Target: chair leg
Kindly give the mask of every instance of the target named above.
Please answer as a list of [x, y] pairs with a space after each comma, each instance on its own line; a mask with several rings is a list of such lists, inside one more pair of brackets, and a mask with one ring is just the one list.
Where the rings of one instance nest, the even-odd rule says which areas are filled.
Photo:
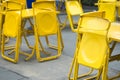
[[110, 80], [113, 80], [120, 77], [120, 73], [115, 76], [108, 79]]
[[73, 80], [73, 78], [71, 78], [72, 70], [73, 72], [74, 65], [76, 58], [76, 53], [73, 58], [72, 63], [70, 68], [70, 72], [68, 74], [68, 78], [69, 80]]
[[100, 80], [101, 72], [102, 74], [102, 69], [98, 70], [98, 72], [95, 76], [89, 77], [83, 80], [91, 80], [95, 79], [96, 80]]
[[8, 43], [10, 38], [8, 36], [7, 39], [6, 38], [5, 43]]
[[25, 61], [26, 61], [32, 58], [35, 52], [35, 45], [34, 47], [31, 54], [26, 58], [25, 57]]
[[110, 54], [109, 54], [107, 55], [106, 56], [105, 61], [103, 67], [102, 76], [102, 80], [108, 80], [108, 76], [107, 72], [108, 74], [108, 69], [109, 57]]
[[23, 31], [23, 35], [26, 43], [28, 47], [28, 48], [33, 49], [32, 45], [31, 47], [28, 41], [24, 32]]
[[67, 19], [67, 15], [65, 21], [62, 23], [58, 15], [58, 19], [60, 24], [60, 28], [61, 30], [65, 28], [67, 23], [68, 17]]
[[79, 65], [76, 59], [75, 64], [74, 71], [73, 80], [77, 80], [78, 76], [78, 73]]
[[100, 80], [100, 75], [101, 77], [102, 71], [104, 69], [100, 69], [98, 72], [96, 79], [96, 80]]
[[6, 50], [4, 49], [5, 43], [5, 37], [6, 36], [2, 35], [2, 51], [1, 49], [2, 53], [2, 57], [7, 60], [14, 63], [17, 63], [19, 59], [19, 51], [20, 43], [20, 39], [21, 38], [17, 37], [15, 50], [16, 54], [15, 52], [15, 57], [13, 58], [9, 58], [11, 57], [6, 56], [4, 51]]
[[[49, 47], [53, 49], [58, 49], [58, 47], [50, 44], [48, 37], [49, 36], [45, 36], [46, 42], [48, 46]], [[64, 45], [61, 33], [60, 34], [60, 40], [61, 46], [61, 50], [63, 50], [64, 46]]]
[[57, 42], [58, 46], [58, 50], [57, 55], [52, 56], [43, 58], [41, 57], [40, 52], [39, 43], [40, 45], [40, 46], [44, 52], [44, 47], [43, 49], [42, 44], [40, 40], [39, 39], [39, 35], [38, 37], [36, 32], [35, 35], [36, 43], [35, 44], [36, 48], [35, 46], [36, 52], [36, 56], [38, 61], [45, 61], [52, 60], [58, 58], [61, 54], [60, 43], [61, 45], [60, 39], [60, 35], [58, 31], [57, 37], [58, 43]]

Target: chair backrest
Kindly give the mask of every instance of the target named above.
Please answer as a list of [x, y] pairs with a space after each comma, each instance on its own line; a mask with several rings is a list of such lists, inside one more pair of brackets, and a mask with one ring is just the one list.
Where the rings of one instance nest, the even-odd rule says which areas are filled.
[[[6, 10], [5, 19], [3, 26], [3, 34], [10, 37], [15, 37], [19, 34], [18, 33], [21, 29], [21, 15], [22, 9], [20, 9], [16, 8], [18, 9], [8, 9]], [[21, 6], [21, 8], [23, 7], [22, 6], [20, 3], [19, 6]], [[18, 6], [18, 2], [17, 4]], [[12, 3], [11, 2], [11, 4], [12, 4]]]
[[5, 6], [5, 10], [9, 10], [7, 9], [12, 10], [16, 10], [14, 9], [19, 10], [24, 8], [23, 3], [20, 3], [16, 1], [6, 1], [2, 4]]
[[37, 7], [36, 9], [35, 5], [36, 6], [33, 2], [33, 7], [34, 17], [35, 27], [33, 28], [37, 29], [37, 31], [38, 35], [43, 36], [47, 35], [56, 34], [59, 28], [59, 25], [56, 13], [56, 11], [52, 9], [41, 9]]
[[40, 9], [52, 8], [50, 9], [56, 10], [56, 5], [54, 0], [39, 0], [35, 2], [32, 3], [36, 5], [33, 6]]
[[[6, 0], [9, 1], [15, 2], [23, 4], [23, 8], [26, 8], [26, 0]], [[10, 6], [14, 8], [17, 6], [12, 5], [14, 6]]]
[[101, 64], [103, 64], [103, 60], [104, 62], [106, 56], [108, 52], [108, 40], [107, 35], [110, 24], [111, 23], [107, 20], [99, 17], [92, 17], [88, 16], [90, 17], [83, 16], [82, 18], [81, 16], [81, 19], [79, 23], [79, 33], [82, 33], [82, 38], [80, 42], [79, 41], [78, 54], [78, 63], [82, 64], [86, 66], [92, 67], [97, 69], [101, 67]]
[[115, 19], [116, 15], [116, 4], [114, 3], [98, 3], [98, 11], [105, 11], [105, 18], [112, 22], [114, 22], [116, 18]]
[[66, 4], [66, 9], [67, 13], [71, 14], [72, 15], [81, 15], [79, 14], [83, 13], [83, 11], [81, 3], [77, 0], [68, 0], [64, 3]]

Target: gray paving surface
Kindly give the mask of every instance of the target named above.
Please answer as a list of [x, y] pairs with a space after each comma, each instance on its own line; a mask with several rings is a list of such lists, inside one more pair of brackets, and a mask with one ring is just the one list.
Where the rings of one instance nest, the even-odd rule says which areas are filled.
[[[68, 25], [63, 31], [62, 29], [62, 33], [65, 47], [62, 53], [62, 56], [59, 58], [58, 59], [44, 62], [37, 62], [35, 55], [33, 58], [28, 61], [24, 61], [24, 56], [20, 55], [20, 58], [18, 63], [16, 64], [9, 62], [0, 57], [0, 80], [68, 80], [67, 76], [69, 71], [69, 70], [72, 60], [74, 53], [76, 42], [76, 34], [71, 31]], [[110, 77], [117, 74], [119, 71], [120, 73], [120, 65], [119, 61], [114, 61], [109, 64], [109, 77]], [[23, 50], [29, 52], [31, 52], [26, 46], [24, 39], [22, 45], [21, 50]], [[120, 43], [118, 43], [115, 50], [114, 49], [113, 55], [117, 53], [120, 53]], [[34, 43], [34, 37], [32, 36], [28, 36], [29, 41], [32, 46]], [[88, 68], [81, 66], [80, 69], [80, 73], [82, 73], [89, 70], [88, 69]], [[55, 40], [54, 36], [49, 38], [51, 39], [50, 40]], [[61, 18], [64, 18], [65, 16], [66, 15], [62, 15]], [[12, 42], [14, 42], [14, 39], [11, 39]], [[116, 80], [120, 80], [120, 79], [114, 79]], [[44, 43], [44, 39], [42, 39], [43, 41]], [[93, 75], [95, 73], [94, 71]], [[84, 79], [79, 79], [82, 80]], [[54, 42], [56, 41], [52, 41]], [[28, 24], [27, 25], [28, 27]]]

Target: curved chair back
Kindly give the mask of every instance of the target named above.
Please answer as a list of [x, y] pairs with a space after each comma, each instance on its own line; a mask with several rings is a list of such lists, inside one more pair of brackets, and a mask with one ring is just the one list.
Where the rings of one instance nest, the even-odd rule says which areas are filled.
[[35, 25], [37, 29], [38, 35], [42, 36], [42, 35], [46, 36], [44, 35], [56, 34], [58, 29], [59, 24], [58, 23], [57, 17], [55, 16], [57, 16], [55, 11], [53, 10], [49, 10], [49, 8], [46, 12], [46, 10], [41, 10], [40, 12], [36, 13], [35, 14], [34, 18], [35, 16], [34, 20], [35, 18]]
[[[74, 80], [77, 80], [78, 76], [79, 64], [80, 64], [87, 67], [97, 70], [98, 70], [98, 72], [96, 76], [97, 79], [95, 80], [99, 80], [101, 75], [101, 79], [104, 80], [106, 80], [106, 76], [108, 67], [109, 55], [109, 48], [108, 41], [109, 43], [107, 35], [109, 27], [110, 27], [110, 22], [108, 20], [98, 17], [82, 16], [81, 17], [81, 21], [80, 19], [79, 25], [78, 37], [80, 37], [79, 35], [83, 35], [81, 36], [81, 40], [77, 43], [77, 47], [75, 52], [76, 57], [74, 65], [75, 65], [74, 68], [75, 66], [74, 75]], [[93, 70], [87, 73], [82, 75], [86, 76], [92, 73]], [[90, 78], [86, 78], [89, 79], [94, 78], [92, 77]], [[79, 78], [81, 78], [80, 76]]]
[[[76, 30], [75, 23], [75, 19], [74, 21], [73, 16], [81, 16], [79, 15], [83, 13], [83, 11], [82, 6], [80, 2], [77, 0], [66, 0], [65, 4], [66, 6], [66, 10], [68, 18], [70, 25], [72, 31], [75, 32]], [[78, 23], [78, 22], [77, 21], [77, 23]]]
[[[16, 1], [6, 1], [3, 3], [5, 7], [5, 10], [19, 10], [24, 8], [23, 3], [20, 3]], [[22, 5], [22, 6], [21, 7], [21, 5]]]
[[39, 0], [33, 3], [36, 4], [33, 6], [37, 8], [38, 7], [40, 9], [50, 8], [54, 10], [56, 10], [56, 5], [54, 0]]
[[98, 10], [101, 11], [105, 11], [105, 18], [112, 22], [113, 22], [117, 19], [115, 19], [116, 15], [116, 1], [118, 0], [99, 0], [98, 3]]
[[[3, 34], [10, 37], [16, 37], [18, 33], [19, 30], [22, 30], [20, 29], [21, 27], [21, 19], [22, 15], [21, 17], [22, 13], [22, 5], [18, 3], [10, 1], [7, 1], [6, 4], [7, 4], [6, 7], [7, 8], [6, 11], [4, 24], [3, 27], [4, 25], [3, 30]], [[12, 8], [13, 6], [11, 5], [16, 5], [14, 7], [16, 8]]]
[[[26, 8], [26, 3], [27, 5], [26, 0], [8, 0], [6, 1], [10, 1], [23, 4], [23, 8]], [[15, 4], [11, 4], [11, 6], [9, 6], [15, 8], [17, 6]]]

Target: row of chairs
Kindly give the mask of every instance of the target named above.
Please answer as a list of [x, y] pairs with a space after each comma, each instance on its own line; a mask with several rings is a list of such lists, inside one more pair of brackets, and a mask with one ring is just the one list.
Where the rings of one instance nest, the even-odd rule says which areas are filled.
[[[112, 60], [113, 62], [111, 54], [115, 46], [116, 42], [114, 43], [113, 44], [111, 49], [109, 46], [109, 42], [111, 41], [107, 38], [109, 37], [108, 34], [109, 27], [119, 29], [116, 27], [119, 27], [117, 23], [117, 25], [113, 23], [116, 21], [116, 4], [117, 0], [98, 0], [98, 4], [97, 2], [98, 7], [98, 11], [96, 12], [92, 12], [84, 13], [84, 11], [82, 9], [81, 4], [79, 4], [77, 0], [70, 0], [68, 4], [66, 1], [66, 6], [68, 18], [70, 22], [71, 29], [72, 31], [77, 33], [77, 42], [76, 49], [74, 55], [74, 56], [70, 70], [69, 74], [68, 76], [69, 80], [76, 80], [85, 76], [90, 75], [93, 71], [94, 70], [98, 70], [98, 73], [94, 76], [86, 78], [86, 80], [88, 80], [96, 78], [96, 80], [99, 80], [100, 78], [103, 80], [108, 80], [108, 75], [107, 77], [108, 69], [108, 62]], [[79, 73], [79, 65], [81, 65], [86, 66], [90, 68], [90, 71], [82, 75], [78, 75]], [[80, 16], [80, 17], [77, 28], [76, 28], [74, 24], [75, 24], [73, 20], [72, 16], [76, 16], [76, 15]], [[115, 57], [117, 58], [113, 60], [119, 60], [120, 58], [120, 57]], [[117, 77], [110, 78], [113, 79], [119, 77], [119, 75], [117, 75]], [[118, 7], [118, 16], [119, 14], [119, 9], [120, 7]], [[73, 73], [73, 77], [71, 77], [72, 75]], [[104, 34], [104, 39], [103, 37]], [[107, 20], [104, 20], [105, 19]], [[75, 72], [72, 72], [73, 71]]]
[[[84, 75], [83, 76], [90, 74], [94, 69], [97, 70], [98, 70], [97, 79], [98, 80], [99, 80], [101, 75], [102, 75], [102, 80], [107, 80], [107, 74], [108, 62], [110, 54], [109, 46], [108, 31], [110, 26], [111, 28], [110, 20], [103, 19], [106, 15], [107, 14], [105, 10], [94, 12], [86, 13], [80, 12], [83, 11], [80, 5], [77, 0], [71, 1], [71, 0], [67, 2], [66, 3], [66, 7], [69, 20], [71, 19], [71, 21], [70, 25], [74, 25], [73, 24], [71, 17], [72, 15], [76, 15], [76, 14], [80, 15], [80, 19], [79, 20], [77, 29], [75, 29], [75, 32], [77, 32], [77, 42], [75, 54], [71, 68], [69, 75], [69, 79], [71, 79], [70, 76], [72, 72], [73, 67], [74, 69], [74, 73], [73, 80], [75, 80], [81, 76], [78, 76], [79, 63], [83, 65], [91, 68], [90, 72]], [[31, 58], [33, 55], [35, 50], [36, 52], [36, 57], [38, 61], [43, 61], [57, 58], [58, 57], [61, 55], [61, 52], [64, 46], [63, 45], [59, 23], [57, 17], [56, 10], [48, 8], [44, 9], [43, 8], [45, 7], [40, 8], [39, 2], [35, 3], [33, 3], [33, 12], [34, 16], [33, 16], [35, 24], [34, 25], [35, 44], [32, 48], [31, 46], [32, 52], [33, 53], [29, 54], [23, 53], [28, 56], [26, 59], [27, 60]], [[22, 26], [21, 20], [22, 22], [21, 12], [22, 14], [22, 4], [18, 4], [21, 6], [21, 8], [14, 11], [14, 8], [12, 11], [10, 8], [9, 9], [7, 4], [6, 8], [5, 19], [2, 31], [2, 57], [10, 61], [15, 63], [18, 62], [20, 50], [20, 47], [22, 34], [24, 34], [24, 30], [20, 27]], [[58, 49], [58, 54], [55, 56], [45, 58], [41, 58], [40, 51], [43, 51], [43, 53], [46, 53], [42, 45], [41, 39], [40, 41], [39, 36], [45, 36], [46, 40], [46, 41], [49, 45], [48, 38], [49, 37], [47, 36], [55, 34], [57, 35], [58, 42], [58, 46], [54, 48], [54, 49]], [[12, 37], [16, 38], [16, 45], [11, 47], [5, 46], [5, 36]], [[11, 50], [10, 55], [11, 53], [12, 52], [16, 52], [15, 57], [14, 59], [10, 58], [4, 54], [5, 48], [6, 50], [10, 49]], [[9, 27], [11, 24], [12, 23], [14, 24], [13, 27], [14, 28]], [[36, 13], [37, 11], [35, 10], [40, 10], [40, 12]], [[10, 16], [12, 16], [12, 19], [14, 20], [11, 20]], [[49, 22], [49, 24], [45, 24]], [[74, 31], [74, 27], [72, 30]], [[12, 32], [8, 31], [11, 30]], [[17, 11], [17, 13], [14, 12]], [[73, 12], [73, 14], [70, 13]], [[51, 27], [48, 26], [51, 25]], [[15, 22], [10, 22], [13, 21]], [[48, 30], [45, 29], [47, 28]], [[78, 10], [78, 14], [77, 12]], [[45, 16], [46, 14], [46, 18]], [[15, 23], [16, 21], [16, 25]], [[40, 47], [39, 45], [40, 43]]]
[[[81, 16], [79, 15], [84, 14], [84, 10], [83, 10], [81, 2], [80, 2], [77, 0], [67, 0], [66, 3], [66, 10], [70, 24], [71, 29], [74, 33], [75, 32], [77, 28], [76, 27], [76, 23], [74, 21], [73, 16]], [[105, 11], [105, 15], [106, 13], [105, 18], [107, 19], [111, 21], [111, 22], [115, 22], [116, 20], [116, 10], [117, 12], [116, 8], [117, 4], [117, 0], [98, 0], [98, 3], [94, 4], [98, 6], [98, 11]], [[118, 18], [120, 15], [120, 9], [119, 11], [120, 7], [118, 7]]]
[[[61, 54], [62, 49], [63, 51], [64, 46], [61, 33], [60, 25], [57, 18], [57, 13], [55, 9], [54, 5], [51, 5], [51, 2], [53, 3], [54, 1], [50, 1], [50, 5], [40, 5], [46, 1], [34, 2], [33, 5], [33, 10], [34, 26], [35, 44], [33, 47], [31, 47], [25, 35], [24, 28], [24, 19], [22, 19], [22, 10], [24, 9], [24, 5], [15, 1], [7, 1], [3, 3], [4, 9], [5, 7], [4, 13], [5, 11], [5, 18], [2, 30], [2, 47], [1, 51], [2, 53], [2, 57], [7, 60], [12, 62], [17, 63], [19, 59], [19, 54], [21, 53], [27, 56], [26, 60], [30, 59], [33, 55], [36, 50], [36, 57], [38, 61], [44, 61], [53, 59], [58, 58]], [[46, 53], [44, 54], [51, 55], [47, 52], [46, 52], [39, 37], [43, 37], [43, 36], [45, 37], [48, 47], [58, 50], [56, 55], [48, 57], [41, 58], [41, 52]], [[24, 35], [25, 40], [29, 48], [32, 49], [31, 55], [24, 52], [21, 52], [20, 48], [22, 40], [22, 35]], [[7, 37], [16, 38], [16, 42], [15, 45], [6, 46], [5, 43], [5, 39], [6, 35]], [[56, 35], [57, 37], [57, 46], [51, 45], [51, 43], [49, 41], [48, 36], [50, 36], [51, 35]], [[14, 53], [14, 58], [9, 57], [5, 52], [6, 50], [8, 53], [9, 49], [11, 51], [7, 54], [11, 54]]]

